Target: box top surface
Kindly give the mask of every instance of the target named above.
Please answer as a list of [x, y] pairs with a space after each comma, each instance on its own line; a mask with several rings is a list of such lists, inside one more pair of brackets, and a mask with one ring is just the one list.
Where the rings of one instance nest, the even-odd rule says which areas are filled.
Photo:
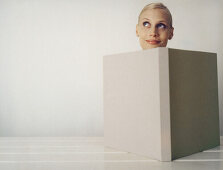
[[132, 54], [130, 55], [139, 54], [151, 54], [149, 53], [153, 54], [154, 52], [158, 52], [162, 50], [163, 52], [166, 48], [166, 50], [181, 51], [183, 52], [184, 51], [192, 52], [197, 53], [204, 53], [213, 54], [217, 55], [217, 53], [210, 52], [204, 51], [197, 51], [193, 50], [179, 49], [172, 48], [162, 47], [158, 47], [156, 48], [144, 50], [135, 51], [127, 52], [112, 54], [106, 55], [103, 57], [110, 56], [120, 56], [125, 55], [123, 56], [127, 55]]

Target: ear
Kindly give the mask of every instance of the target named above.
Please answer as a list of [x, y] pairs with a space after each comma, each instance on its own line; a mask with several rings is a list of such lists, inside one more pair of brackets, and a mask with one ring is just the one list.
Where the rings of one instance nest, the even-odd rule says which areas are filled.
[[138, 23], [136, 26], [136, 36], [139, 37], [138, 28]]
[[173, 35], [174, 30], [173, 26], [170, 31], [170, 34], [168, 39], [171, 40], [174, 34]]

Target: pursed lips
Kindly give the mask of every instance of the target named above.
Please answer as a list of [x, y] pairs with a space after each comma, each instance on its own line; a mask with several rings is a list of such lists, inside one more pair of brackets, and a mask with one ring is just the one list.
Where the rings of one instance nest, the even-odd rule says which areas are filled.
[[146, 42], [148, 42], [150, 44], [155, 45], [160, 43], [162, 41], [156, 40], [146, 40]]

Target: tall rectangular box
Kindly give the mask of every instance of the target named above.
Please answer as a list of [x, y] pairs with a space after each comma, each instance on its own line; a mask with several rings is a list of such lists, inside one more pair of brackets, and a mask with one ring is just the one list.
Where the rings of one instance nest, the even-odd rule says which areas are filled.
[[211, 53], [194, 51], [182, 50], [162, 47], [141, 51], [104, 56], [103, 60], [104, 106], [104, 133], [105, 145], [121, 150], [138, 154], [162, 161], [169, 161], [218, 146], [220, 143], [219, 120], [218, 93], [217, 68], [217, 57], [215, 53]]

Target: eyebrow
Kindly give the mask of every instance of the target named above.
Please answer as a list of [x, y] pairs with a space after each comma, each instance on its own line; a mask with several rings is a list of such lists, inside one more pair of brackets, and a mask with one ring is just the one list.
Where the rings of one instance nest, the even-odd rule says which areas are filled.
[[[160, 23], [169, 23], [167, 21], [161, 20], [162, 21], [157, 21]], [[147, 18], [142, 18], [148, 20], [149, 21], [151, 20]]]
[[151, 19], [145, 18], [142, 19], [150, 20]]

